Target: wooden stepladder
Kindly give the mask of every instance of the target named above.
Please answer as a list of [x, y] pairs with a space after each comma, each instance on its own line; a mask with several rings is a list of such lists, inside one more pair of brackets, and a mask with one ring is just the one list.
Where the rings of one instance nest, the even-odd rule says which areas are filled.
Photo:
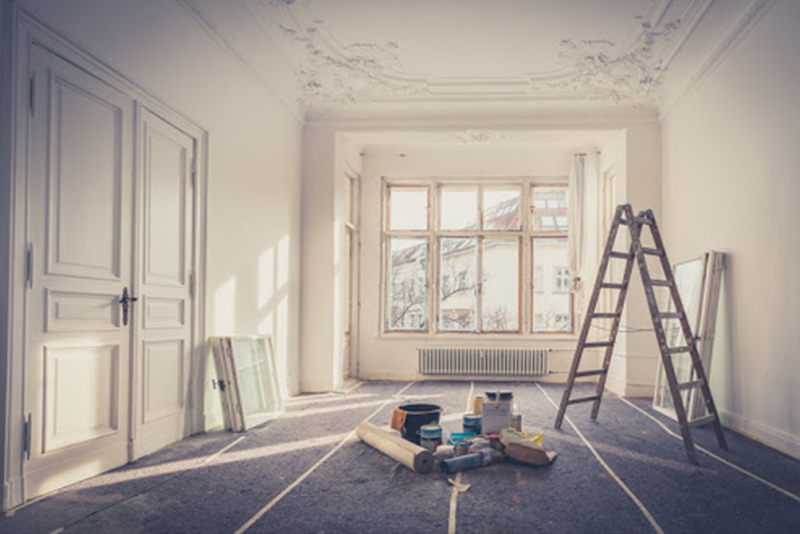
[[[688, 457], [693, 463], [698, 463], [690, 427], [712, 422], [719, 446], [727, 450], [725, 438], [705, 372], [702, 366], [695, 339], [690, 327], [655, 218], [651, 210], [640, 212], [635, 218], [630, 204], [617, 206], [602, 258], [555, 423], [555, 428], [560, 429], [568, 404], [593, 401], [591, 416], [593, 420], [597, 418], [615, 342], [619, 329], [621, 317], [635, 260], [640, 272], [665, 373]], [[708, 412], [707, 416], [695, 420], [689, 423], [683, 401], [682, 391], [699, 387]], [[671, 356], [678, 353], [689, 353], [696, 380], [678, 384]], [[578, 371], [583, 353], [586, 348], [606, 348], [601, 369]], [[571, 399], [571, 394], [577, 377], [598, 376], [595, 395]], [[597, 319], [612, 319], [608, 341], [586, 342], [593, 321]], [[663, 321], [678, 320], [683, 334], [685, 345], [669, 347]], [[600, 313], [595, 311], [602, 290], [619, 290], [614, 311], [610, 313]], [[659, 310], [654, 287], [668, 287], [675, 312], [664, 312]], [[612, 258], [626, 261], [621, 281], [615, 283], [604, 280]], [[630, 233], [630, 246], [627, 252], [614, 251], [614, 247], [620, 225], [628, 226]], [[652, 279], [646, 259], [648, 255], [658, 257], [665, 279]], [[644, 227], [649, 227], [655, 247], [649, 248], [642, 245], [642, 232]]]

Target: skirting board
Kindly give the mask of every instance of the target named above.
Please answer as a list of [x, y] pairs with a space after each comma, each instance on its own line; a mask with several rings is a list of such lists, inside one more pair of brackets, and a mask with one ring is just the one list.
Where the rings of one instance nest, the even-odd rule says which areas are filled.
[[752, 439], [786, 454], [800, 460], [800, 436], [790, 434], [782, 430], [765, 425], [754, 420], [719, 408], [719, 412], [722, 420], [723, 426], [730, 428]]
[[2, 511], [7, 512], [11, 509], [21, 504], [23, 499], [21, 478], [15, 477], [6, 481], [2, 488]]

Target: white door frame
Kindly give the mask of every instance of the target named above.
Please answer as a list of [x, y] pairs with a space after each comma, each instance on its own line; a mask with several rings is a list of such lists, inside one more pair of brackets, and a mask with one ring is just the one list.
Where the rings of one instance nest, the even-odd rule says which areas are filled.
[[[8, 294], [8, 308], [0, 311], [0, 318], [7, 314], [6, 337], [0, 351], [0, 435], [4, 444], [0, 467], [2, 479], [2, 506], [5, 511], [23, 503], [23, 489], [25, 429], [24, 418], [25, 348], [27, 301], [27, 251], [29, 214], [27, 208], [28, 167], [29, 67], [28, 60], [31, 46], [34, 42], [83, 69], [133, 98], [140, 105], [159, 115], [195, 139], [197, 159], [193, 252], [192, 257], [195, 285], [192, 318], [194, 324], [190, 386], [186, 407], [192, 413], [189, 434], [203, 431], [203, 407], [205, 316], [206, 221], [207, 161], [208, 132], [204, 130], [69, 39], [61, 35], [12, 2], [1, 3], [4, 40], [0, 49], [8, 48], [9, 52], [2, 57], [3, 81], [2, 94], [7, 100], [0, 104], [10, 106], [7, 117], [11, 123], [9, 140], [0, 149], [0, 164], [9, 170], [7, 181], [0, 179], [0, 206], [4, 200], [9, 206], [9, 265], [7, 274]], [[6, 116], [0, 108], [0, 118]]]

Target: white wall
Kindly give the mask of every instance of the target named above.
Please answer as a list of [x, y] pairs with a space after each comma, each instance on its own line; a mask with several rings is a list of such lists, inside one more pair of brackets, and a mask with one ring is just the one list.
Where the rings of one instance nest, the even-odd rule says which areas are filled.
[[725, 423], [800, 458], [800, 360], [797, 356], [800, 343], [800, 252], [797, 231], [800, 226], [800, 126], [796, 111], [800, 85], [800, 39], [796, 30], [800, 21], [800, 3], [786, 0], [773, 6], [705, 82], [682, 101], [664, 120], [664, 169], [663, 192], [664, 232], [674, 261], [689, 259], [713, 248], [728, 253], [710, 382]]
[[207, 221], [206, 321], [207, 335], [273, 333], [281, 372], [290, 392], [298, 392], [298, 328], [299, 306], [301, 128], [294, 110], [287, 107], [264, 83], [256, 81], [175, 2], [152, 0], [72, 0], [66, 1], [22, 0], [21, 5], [146, 90], [209, 131]]

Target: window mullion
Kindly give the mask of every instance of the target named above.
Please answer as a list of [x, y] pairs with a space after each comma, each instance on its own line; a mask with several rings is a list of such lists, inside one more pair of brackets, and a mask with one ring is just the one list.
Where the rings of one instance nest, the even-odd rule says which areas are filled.
[[477, 237], [476, 248], [476, 277], [475, 310], [475, 331], [478, 333], [483, 332], [483, 254], [484, 236], [482, 235]]

